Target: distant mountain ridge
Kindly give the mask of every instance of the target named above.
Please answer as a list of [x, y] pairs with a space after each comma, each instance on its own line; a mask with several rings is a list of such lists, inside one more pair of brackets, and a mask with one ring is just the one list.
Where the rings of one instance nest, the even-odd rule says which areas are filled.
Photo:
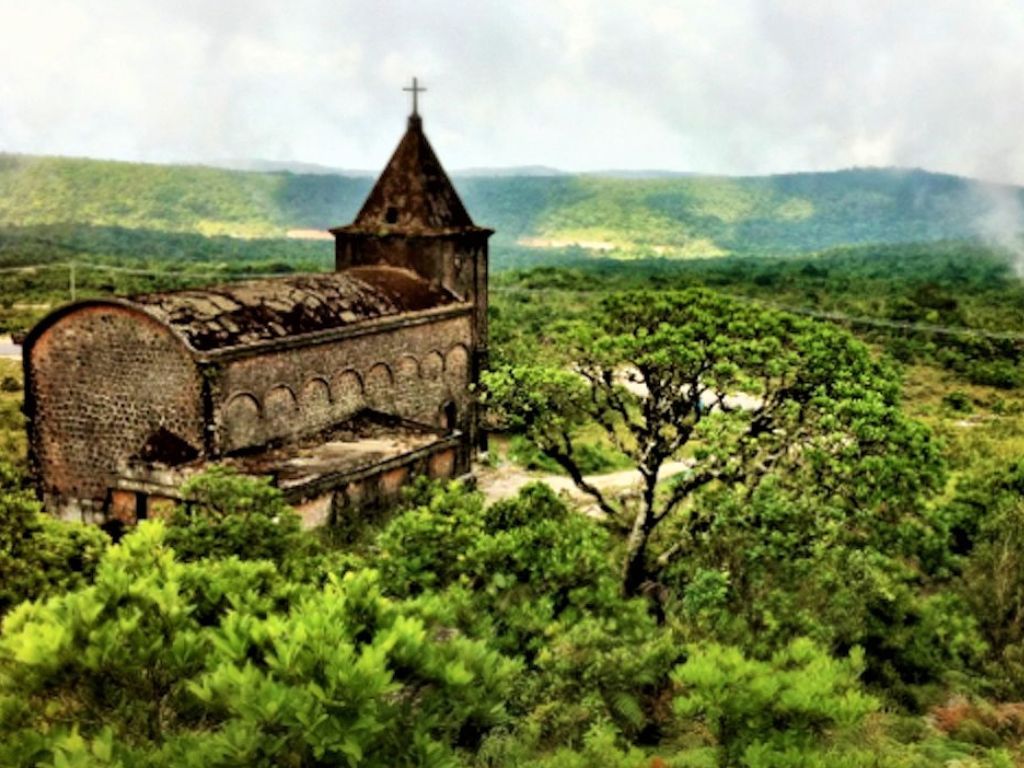
[[226, 159], [202, 161], [199, 165], [212, 168], [247, 172], [268, 173], [288, 173], [312, 175], [337, 175], [359, 177], [374, 177], [374, 172], [367, 169], [348, 169], [320, 164], [297, 161], [280, 161], [260, 159], [232, 158]]
[[[294, 161], [276, 161], [257, 159], [226, 159], [224, 160], [206, 161], [200, 164], [207, 167], [250, 172], [276, 172], [317, 175], [338, 175], [352, 177], [366, 177], [375, 178], [378, 172], [367, 169], [348, 169]], [[539, 165], [525, 166], [465, 168], [448, 171], [451, 177], [505, 177], [528, 176], [554, 176], [573, 175], [560, 169]], [[651, 173], [660, 175], [667, 172], [656, 171]], [[608, 174], [620, 173], [612, 171]]]
[[[649, 171], [570, 174], [541, 166], [515, 169], [474, 169], [451, 175], [475, 222], [496, 228], [495, 247], [541, 253], [556, 248], [629, 258], [644, 256], [683, 258], [742, 253], [794, 253], [856, 243], [897, 243], [980, 237], [1015, 237], [1024, 227], [1024, 189], [913, 169], [874, 168], [750, 177], [724, 177]], [[286, 237], [350, 222], [372, 185], [374, 174], [302, 165], [303, 173], [284, 168], [244, 171], [193, 165], [156, 165], [97, 160], [0, 154], [0, 226], [79, 224], [238, 237]]]

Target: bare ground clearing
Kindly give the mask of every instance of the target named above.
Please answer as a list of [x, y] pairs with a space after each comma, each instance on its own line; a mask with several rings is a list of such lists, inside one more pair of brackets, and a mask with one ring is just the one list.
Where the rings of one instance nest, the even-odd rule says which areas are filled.
[[[564, 493], [580, 505], [587, 514], [600, 515], [592, 498], [578, 488], [568, 476], [529, 472], [515, 465], [507, 464], [499, 467], [480, 466], [476, 469], [477, 485], [489, 504], [514, 495], [522, 488], [531, 482], [545, 482], [557, 493]], [[586, 476], [586, 481], [603, 492], [627, 493], [640, 487], [641, 477], [637, 470], [625, 470], [604, 474]], [[659, 480], [663, 481], [690, 468], [693, 461], [673, 461], [663, 464]]]

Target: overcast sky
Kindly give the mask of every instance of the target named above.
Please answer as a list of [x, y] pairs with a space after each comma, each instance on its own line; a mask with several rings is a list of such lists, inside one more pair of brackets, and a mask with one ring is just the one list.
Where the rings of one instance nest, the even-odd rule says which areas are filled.
[[414, 73], [429, 89], [420, 102], [427, 132], [448, 168], [542, 164], [569, 170], [658, 169], [738, 174], [875, 165], [908, 165], [1024, 184], [1024, 0], [501, 0], [162, 0], [0, 0], [0, 150], [165, 162], [257, 158], [376, 170], [385, 161], [402, 131], [410, 103], [401, 88]]

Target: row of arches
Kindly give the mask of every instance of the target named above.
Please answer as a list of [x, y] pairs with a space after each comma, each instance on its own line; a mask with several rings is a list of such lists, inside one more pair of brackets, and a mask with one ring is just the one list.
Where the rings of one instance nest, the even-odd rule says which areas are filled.
[[421, 357], [405, 354], [392, 364], [377, 362], [364, 371], [348, 368], [329, 376], [314, 374], [298, 387], [283, 383], [275, 384], [261, 393], [242, 391], [233, 393], [226, 399], [221, 418], [223, 450], [232, 450], [261, 444], [270, 440], [318, 430], [343, 420], [364, 408], [445, 425], [447, 418], [443, 407], [467, 387], [469, 375], [469, 352], [464, 344], [456, 344], [443, 355], [435, 349]]

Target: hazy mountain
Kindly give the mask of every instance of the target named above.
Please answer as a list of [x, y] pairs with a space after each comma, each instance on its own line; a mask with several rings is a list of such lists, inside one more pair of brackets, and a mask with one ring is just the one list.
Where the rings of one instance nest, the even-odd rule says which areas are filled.
[[460, 177], [490, 177], [497, 178], [520, 177], [546, 177], [571, 175], [564, 171], [547, 166], [539, 165], [529, 165], [527, 166], [499, 167], [488, 167], [457, 169], [449, 173], [453, 178]]
[[[545, 168], [475, 169], [452, 176], [475, 222], [496, 228], [495, 245], [535, 252], [572, 248], [604, 255], [686, 257], [734, 253], [778, 253], [808, 251], [842, 244], [919, 242], [980, 236], [1007, 240], [1021, 231], [1024, 194], [1020, 188], [990, 184], [966, 178], [906, 169], [863, 169], [753, 177], [721, 177], [654, 172], [620, 172], [616, 175], [568, 174]], [[325, 172], [242, 171], [200, 166], [153, 165], [79, 159], [0, 155], [0, 226], [78, 224], [252, 237], [300, 236], [350, 221], [372, 185], [372, 176]]]
[[599, 177], [627, 179], [660, 179], [669, 178], [688, 177], [699, 175], [691, 172], [656, 169], [602, 169], [604, 170], [586, 171], [580, 175]]
[[270, 160], [237, 158], [208, 161], [201, 164], [213, 168], [251, 172], [286, 173], [313, 175], [337, 175], [359, 177], [372, 177], [376, 175], [374, 171], [357, 169], [346, 169], [318, 164], [295, 161], [276, 161]]
[[[339, 175], [353, 177], [368, 177], [375, 178], [378, 172], [366, 169], [350, 169], [293, 161], [279, 161], [241, 158], [209, 161], [201, 164], [209, 167], [249, 172], [280, 172], [313, 175]], [[547, 166], [537, 165], [528, 166], [464, 168], [450, 171], [451, 177], [496, 177], [501, 178], [523, 176], [529, 177], [569, 175], [565, 171]], [[661, 175], [668, 172], [654, 171], [650, 172], [640, 171], [641, 177], [651, 177], [647, 174]], [[621, 172], [610, 171], [607, 175], [617, 174]], [[606, 175], [602, 172], [596, 175]]]

